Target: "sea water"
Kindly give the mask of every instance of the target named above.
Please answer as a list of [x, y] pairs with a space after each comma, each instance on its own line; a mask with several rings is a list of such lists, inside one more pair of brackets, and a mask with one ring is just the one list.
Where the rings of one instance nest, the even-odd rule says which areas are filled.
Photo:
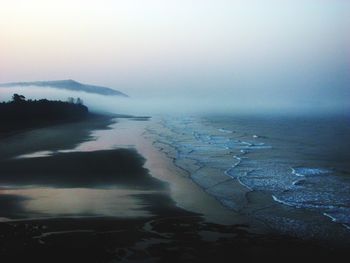
[[[157, 126], [150, 126], [148, 132], [155, 137], [155, 145], [173, 159], [176, 165], [186, 170], [192, 180], [227, 207], [238, 211], [243, 210], [248, 206], [247, 192], [261, 192], [269, 195], [273, 201], [284, 206], [314, 212], [323, 217], [328, 217], [330, 221], [341, 225], [346, 229], [350, 229], [350, 121], [344, 116], [311, 116], [307, 117], [291, 116], [212, 116], [175, 117], [162, 117]], [[237, 183], [246, 190], [238, 190]]]

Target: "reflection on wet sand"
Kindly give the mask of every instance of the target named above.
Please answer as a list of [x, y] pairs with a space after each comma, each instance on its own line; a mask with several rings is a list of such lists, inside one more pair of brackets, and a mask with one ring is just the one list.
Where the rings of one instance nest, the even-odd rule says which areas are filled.
[[[118, 123], [113, 124], [110, 129], [93, 132], [93, 140], [87, 141], [68, 151], [58, 148], [36, 147], [34, 153], [18, 158], [0, 158], [0, 257], [3, 262], [21, 262], [25, 261], [46, 262], [113, 262], [117, 261], [136, 262], [211, 262], [215, 261], [226, 262], [236, 259], [271, 259], [271, 255], [285, 260], [285, 255], [295, 255], [299, 258], [304, 255], [318, 255], [323, 259], [328, 255], [334, 255], [328, 250], [320, 249], [319, 245], [272, 234], [255, 221], [224, 208], [212, 197], [206, 194], [189, 179], [187, 173], [174, 165], [173, 160], [168, 158], [154, 147], [151, 133], [147, 134], [148, 140], [144, 135], [147, 123], [139, 120], [118, 119]], [[34, 142], [39, 137], [29, 136]], [[29, 140], [18, 140], [20, 145]], [[80, 142], [87, 139], [78, 137]], [[20, 152], [12, 157], [26, 153]]]
[[18, 156], [14, 158], [0, 160], [0, 205], [2, 222], [14, 219], [69, 217], [148, 217], [153, 215], [152, 210], [158, 210], [151, 206], [149, 200], [156, 199], [161, 195], [168, 204], [173, 203], [167, 195], [167, 188], [166, 184], [150, 176], [149, 171], [144, 168], [145, 159], [131, 146], [122, 144], [123, 138], [119, 137], [117, 121], [107, 129], [94, 131], [91, 135], [91, 140], [82, 143], [70, 150], [40, 151]]
[[23, 212], [34, 217], [48, 217], [79, 216], [104, 216], [127, 217], [142, 217], [151, 216], [151, 213], [143, 209], [143, 201], [136, 195], [145, 194], [152, 194], [148, 191], [144, 191], [125, 189], [109, 189], [65, 188], [32, 188], [28, 189], [22, 189], [0, 190], [1, 195], [8, 195], [16, 197], [22, 208]]
[[122, 138], [120, 136], [122, 130], [126, 130], [126, 127], [119, 127], [119, 122], [128, 121], [123, 119], [114, 119], [114, 122], [106, 129], [100, 130], [96, 130], [91, 133], [91, 140], [86, 141], [78, 145], [74, 149], [69, 149], [50, 151], [39, 151], [22, 155], [17, 156], [18, 159], [25, 158], [45, 157], [53, 155], [60, 153], [79, 152], [89, 152], [101, 150], [109, 150], [119, 148], [131, 148], [135, 147], [131, 144], [124, 144], [130, 141], [130, 136]]

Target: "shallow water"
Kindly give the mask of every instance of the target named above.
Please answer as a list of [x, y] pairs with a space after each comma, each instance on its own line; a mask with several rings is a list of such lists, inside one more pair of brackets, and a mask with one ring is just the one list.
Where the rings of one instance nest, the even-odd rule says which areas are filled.
[[[119, 188], [104, 189], [84, 188], [63, 188], [41, 187], [28, 187], [26, 188], [17, 188], [5, 190], [0, 190], [1, 196], [6, 196], [13, 197], [13, 212], [2, 211], [2, 221], [20, 218], [39, 218], [62, 217], [95, 217], [102, 216], [125, 217], [137, 217], [150, 216], [151, 214], [142, 209], [142, 200], [135, 197], [138, 195], [147, 194], [147, 191], [141, 191]], [[15, 202], [19, 206], [16, 210]]]
[[[143, 123], [141, 127], [147, 126], [147, 136], [154, 141], [154, 145], [172, 159], [175, 165], [187, 171], [193, 181], [224, 205], [239, 214], [252, 216], [278, 230], [289, 234], [309, 232], [308, 237], [312, 237], [316, 233], [330, 234], [335, 226], [334, 232], [337, 240], [344, 230], [348, 239], [350, 221], [350, 169], [348, 147], [350, 130], [348, 122], [343, 119], [298, 119], [221, 116], [209, 117], [164, 117], [159, 120]], [[147, 192], [111, 184], [108, 188], [64, 187], [0, 185], [0, 204], [3, 211], [0, 215], [1, 220], [24, 218], [99, 216], [149, 216], [148, 206], [140, 196], [153, 194], [152, 189]], [[17, 160], [53, 157], [63, 153], [90, 152], [120, 148], [133, 149], [140, 137], [140, 129], [135, 129], [139, 122], [123, 119], [119, 122], [128, 122], [128, 125], [112, 124], [110, 129], [93, 131], [91, 139], [69, 150], [43, 151], [17, 156]]]
[[[192, 179], [209, 193], [213, 195], [224, 205], [234, 210], [243, 211], [248, 208], [247, 192], [257, 192], [268, 193], [274, 202], [297, 209], [307, 210], [329, 218], [331, 222], [343, 225], [344, 229], [348, 229], [350, 225], [350, 155], [348, 150], [350, 141], [350, 123], [348, 119], [339, 116], [319, 117], [303, 117], [211, 116], [201, 117], [166, 117], [161, 120], [158, 127], [149, 127], [149, 133], [153, 135], [156, 141], [155, 145], [173, 158], [176, 165], [188, 171]], [[232, 180], [237, 182], [247, 190], [238, 191]], [[264, 215], [264, 217], [272, 217], [275, 215]]]
[[[125, 179], [115, 180], [108, 175], [101, 173], [93, 173], [86, 178], [87, 182], [91, 181], [92, 183], [85, 184], [84, 174], [88, 172], [85, 168], [84, 159], [77, 159], [80, 163], [75, 163], [77, 174], [56, 174], [54, 166], [46, 171], [42, 168], [28, 165], [29, 169], [33, 169], [43, 175], [34, 180], [35, 184], [28, 182], [22, 172], [12, 176], [24, 178], [24, 181], [19, 181], [15, 178], [4, 184], [0, 184], [0, 221], [5, 221], [21, 219], [69, 217], [146, 217], [154, 215], [149, 210], [150, 203], [145, 200], [145, 195], [150, 197], [163, 189], [161, 185], [157, 186], [157, 182], [148, 175], [146, 170], [139, 174], [145, 178], [135, 185], [126, 181], [130, 180], [125, 175]], [[118, 122], [122, 121], [131, 122], [128, 126], [132, 127], [133, 120], [116, 119], [114, 124], [110, 125], [109, 129], [96, 130], [91, 133], [90, 139], [69, 150], [65, 149], [52, 151], [47, 150], [20, 155], [13, 158], [14, 164], [25, 161], [30, 164], [32, 159], [37, 164], [39, 159], [46, 160], [54, 165], [58, 164], [57, 158], [68, 154], [94, 152], [117, 149], [129, 149], [133, 151], [128, 157], [135, 161], [141, 158], [134, 150], [134, 146], [127, 144], [135, 134], [122, 132]], [[69, 175], [79, 179], [71, 186]], [[117, 161], [107, 164], [111, 166], [117, 166], [121, 163]], [[142, 168], [142, 163], [136, 163], [132, 165]], [[31, 175], [36, 176], [35, 172], [29, 171]], [[54, 177], [53, 181], [44, 179]], [[116, 173], [115, 177], [124, 176]], [[96, 160], [96, 165], [102, 162]], [[147, 185], [142, 188], [140, 184]]]

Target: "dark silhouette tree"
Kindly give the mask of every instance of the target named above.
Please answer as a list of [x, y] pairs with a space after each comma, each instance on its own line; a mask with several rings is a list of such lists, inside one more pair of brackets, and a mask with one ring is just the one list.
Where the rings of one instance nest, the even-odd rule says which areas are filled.
[[27, 100], [23, 95], [13, 94], [11, 102], [0, 102], [0, 137], [2, 132], [3, 132], [25, 128], [34, 127], [62, 121], [74, 121], [82, 119], [89, 116], [89, 111], [87, 107], [82, 104], [83, 103], [81, 99], [77, 99], [72, 103], [67, 101], [65, 102], [57, 100], [49, 100], [45, 99], [35, 100]]
[[68, 103], [74, 104], [75, 103], [75, 99], [72, 97], [68, 97], [67, 100]]
[[81, 105], [83, 105], [83, 100], [78, 97], [76, 100], [76, 104]]
[[12, 101], [15, 103], [21, 103], [25, 101], [25, 96], [17, 94], [14, 94], [12, 97]]

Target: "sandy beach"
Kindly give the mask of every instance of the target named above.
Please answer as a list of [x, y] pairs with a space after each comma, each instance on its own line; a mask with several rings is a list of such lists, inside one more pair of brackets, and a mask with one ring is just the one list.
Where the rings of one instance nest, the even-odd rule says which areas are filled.
[[38, 262], [120, 262], [210, 262], [216, 260], [230, 263], [233, 259], [258, 260], [266, 259], [275, 260], [285, 259], [286, 255], [292, 258], [332, 258], [342, 256], [346, 251], [340, 248], [328, 249], [316, 241], [302, 240], [274, 233], [262, 222], [227, 209], [193, 182], [185, 171], [174, 165], [173, 160], [155, 147], [152, 135], [146, 132], [147, 127], [153, 123], [142, 118], [121, 118], [112, 120], [106, 117], [101, 117], [82, 122], [38, 129], [8, 137], [0, 142], [0, 212], [0, 253], [5, 262], [16, 262], [26, 259], [34, 259]]

